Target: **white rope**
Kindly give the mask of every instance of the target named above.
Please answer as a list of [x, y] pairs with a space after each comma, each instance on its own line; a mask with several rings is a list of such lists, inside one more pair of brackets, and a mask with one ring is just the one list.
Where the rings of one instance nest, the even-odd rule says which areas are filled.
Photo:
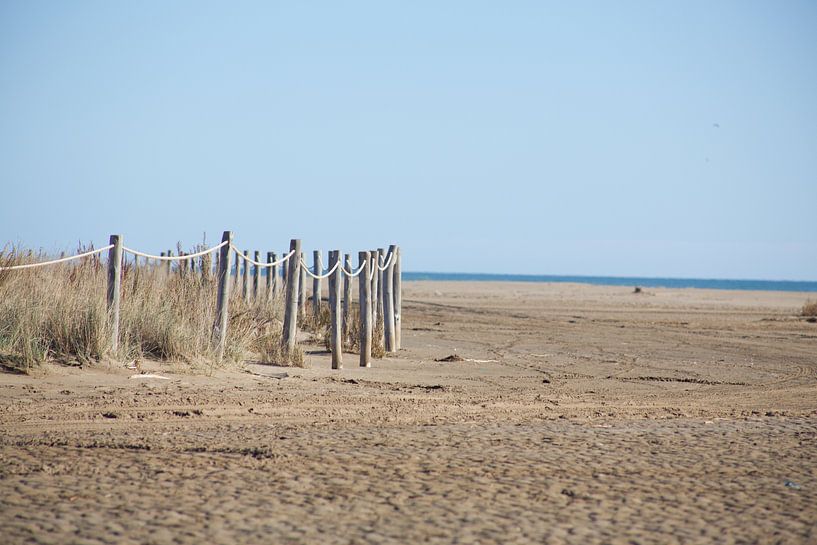
[[239, 249], [232, 245], [232, 248], [240, 258], [244, 259], [247, 262], [263, 268], [267, 268], [284, 263], [295, 253], [295, 250], [291, 250], [287, 255], [276, 261], [267, 263], [259, 262], [255, 261], [247, 256], [244, 256]]
[[320, 275], [320, 274], [317, 275], [310, 271], [308, 265], [301, 258], [301, 265], [302, 267], [308, 275], [315, 279], [323, 279], [328, 277], [334, 273], [336, 269], [340, 266], [340, 260], [336, 261], [335, 265], [329, 270], [324, 274]]
[[195, 258], [212, 252], [220, 248], [229, 243], [229, 241], [224, 241], [218, 245], [208, 249], [206, 249], [196, 253], [179, 256], [159, 256], [148, 254], [123, 246], [122, 250], [136, 256], [154, 259], [164, 261], [180, 261]]
[[111, 244], [104, 247], [76, 255], [45, 262], [30, 263], [28, 264], [5, 267], [0, 267], [0, 271], [7, 270], [15, 270], [31, 268], [55, 264], [69, 261], [89, 256], [109, 250], [115, 246]]
[[354, 273], [347, 271], [342, 265], [341, 268], [341, 272], [346, 275], [352, 278], [356, 277], [357, 276], [362, 272], [365, 267], [366, 263], [365, 262], [356, 270], [358, 271], [352, 272]]
[[393, 261], [394, 254], [392, 251], [389, 255], [388, 260], [386, 260], [381, 256], [379, 256], [379, 261], [384, 261], [382, 268], [378, 263], [377, 267], [380, 271], [384, 271], [390, 266], [392, 259]]
[[376, 266], [371, 267], [369, 275], [369, 281], [371, 282], [374, 277], [375, 273], [378, 268], [378, 267], [374, 261], [371, 263]]

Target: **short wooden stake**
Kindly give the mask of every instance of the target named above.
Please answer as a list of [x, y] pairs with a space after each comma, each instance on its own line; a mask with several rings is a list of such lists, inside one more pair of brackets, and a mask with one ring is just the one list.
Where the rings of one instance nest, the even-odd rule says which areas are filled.
[[114, 354], [118, 351], [119, 337], [120, 305], [121, 296], [122, 264], [123, 253], [122, 246], [122, 235], [110, 235], [110, 243], [114, 246], [109, 250], [108, 261], [107, 296], [107, 303], [108, 317], [111, 333], [111, 349]]
[[380, 270], [381, 262], [385, 260], [386, 256], [386, 252], [382, 247], [377, 250], [377, 262], [378, 267], [375, 274], [377, 278], [377, 309], [376, 314], [379, 319], [383, 319], [384, 305], [384, 298], [383, 294], [384, 282], [384, 271]]
[[393, 287], [393, 276], [394, 254], [396, 250], [396, 246], [391, 244], [386, 260], [388, 264], [383, 272], [382, 296], [384, 327], [384, 345], [386, 352], [392, 353], [396, 351], [395, 344], [394, 300]]
[[371, 283], [370, 292], [370, 303], [372, 307], [372, 315], [373, 323], [376, 323], [378, 319], [378, 305], [377, 301], [378, 287], [378, 259], [377, 261], [378, 254], [376, 249], [369, 252], [370, 256], [370, 285]]
[[242, 264], [241, 254], [235, 249], [235, 268], [233, 280], [233, 288], [238, 292], [239, 281], [240, 277], [241, 269], [241, 262]]
[[358, 253], [359, 260], [359, 264], [363, 269], [359, 276], [359, 295], [360, 317], [360, 367], [371, 367], [372, 329], [372, 314], [371, 291], [371, 284], [369, 278], [369, 273], [371, 265], [371, 254], [365, 250]]
[[[261, 271], [259, 265], [254, 265], [253, 268], [252, 291], [252, 298], [256, 303], [259, 298], [259, 278]], [[254, 261], [260, 262], [260, 252], [256, 250], [254, 253]]]
[[222, 241], [227, 243], [219, 249], [217, 277], [218, 284], [216, 316], [213, 331], [213, 338], [216, 344], [218, 361], [222, 361], [226, 344], [226, 340], [228, 324], [230, 288], [232, 282], [230, 278], [231, 260], [231, 245], [233, 236], [231, 231], [224, 231]]
[[247, 260], [249, 257], [249, 251], [244, 249], [243, 254], [244, 258], [243, 263], [242, 290], [242, 296], [246, 304], [250, 305], [250, 274], [250, 265]]
[[[320, 315], [321, 292], [322, 290], [321, 285], [322, 283], [320, 278], [313, 278], [312, 287], [312, 314], [317, 319]], [[313, 274], [316, 276], [320, 276], [322, 272], [322, 265], [321, 252], [318, 250], [313, 250]]]
[[[350, 276], [347, 274], [343, 274], [343, 282], [342, 329], [343, 339], [346, 339], [348, 335], [349, 323], [351, 308], [351, 302], [352, 284]], [[344, 255], [344, 260], [343, 265], [346, 271], [352, 272], [351, 257], [348, 253]]]
[[297, 321], [299, 309], [298, 304], [299, 284], [300, 276], [299, 272], [300, 266], [300, 247], [301, 243], [300, 239], [292, 239], [290, 245], [290, 249], [293, 253], [286, 263], [287, 275], [287, 281], [285, 295], [285, 310], [282, 340], [282, 347], [287, 355], [291, 354], [295, 347], [297, 332]]
[[[267, 303], [271, 302], [273, 298], [273, 285], [276, 279], [277, 272], [277, 268], [274, 266], [268, 266], [266, 269], [266, 299]], [[275, 262], [275, 257], [274, 253], [267, 251], [267, 264]]]
[[[340, 280], [341, 272], [339, 266], [329, 277], [329, 303], [331, 330], [330, 331], [330, 344], [332, 355], [332, 369], [342, 369], [342, 350], [343, 342], [342, 333], [340, 295]], [[340, 250], [334, 250], [329, 253], [329, 261], [328, 265], [330, 269], [336, 265], [340, 259]]]
[[[280, 289], [281, 279], [279, 269], [286, 270], [286, 266], [281, 267], [280, 265], [276, 264], [268, 269], [268, 274], [272, 274], [272, 299], [278, 300], [280, 293]], [[272, 260], [273, 262], [277, 261], [277, 254], [271, 252]]]
[[[169, 276], [171, 272], [171, 267], [172, 261], [168, 260], [164, 262], [166, 274]], [[173, 252], [169, 249], [166, 253], [167, 258], [168, 257], [172, 257], [173, 256]]]
[[402, 348], [401, 339], [401, 317], [402, 295], [401, 255], [401, 249], [397, 245], [396, 250], [393, 273], [394, 307], [395, 335], [395, 350], [399, 350]]
[[299, 274], [298, 308], [300, 317], [306, 317], [306, 277], [307, 279], [306, 270], [302, 264], [304, 261], [302, 251], [299, 255], [299, 259], [296, 260], [298, 264], [297, 274]]

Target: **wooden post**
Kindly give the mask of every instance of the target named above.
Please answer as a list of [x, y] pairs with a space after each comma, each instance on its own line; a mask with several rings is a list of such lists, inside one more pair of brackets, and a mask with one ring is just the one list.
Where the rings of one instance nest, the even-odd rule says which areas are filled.
[[118, 351], [119, 337], [119, 322], [120, 312], [122, 257], [123, 259], [122, 240], [122, 235], [110, 235], [110, 243], [114, 246], [109, 250], [108, 261], [107, 296], [107, 304], [108, 316], [111, 332], [111, 349], [114, 354]]
[[[321, 278], [313, 278], [312, 312], [316, 320], [317, 320], [320, 315], [321, 291]], [[313, 250], [313, 274], [316, 276], [320, 276], [322, 272], [322, 265], [321, 254], [319, 250]]]
[[[342, 350], [343, 342], [342, 333], [340, 295], [340, 280], [341, 272], [339, 266], [329, 277], [329, 303], [331, 330], [330, 333], [330, 345], [332, 353], [332, 369], [342, 369]], [[329, 253], [329, 269], [333, 267], [340, 261], [340, 250], [334, 250]]]
[[[168, 260], [164, 262], [166, 274], [169, 276], [171, 272], [171, 260]], [[166, 255], [168, 257], [172, 257], [173, 254], [171, 250], [167, 250]]]
[[223, 234], [222, 242], [228, 242], [219, 249], [219, 254], [217, 276], [218, 283], [216, 316], [213, 331], [214, 340], [217, 344], [217, 354], [219, 362], [223, 357], [225, 348], [228, 323], [229, 308], [229, 300], [231, 281], [230, 277], [232, 232], [226, 230]]
[[[268, 274], [272, 273], [272, 298], [277, 300], [279, 296], [280, 286], [280, 279], [279, 268], [280, 266], [276, 264], [272, 266], [268, 272]], [[271, 253], [272, 258], [273, 262], [277, 261], [277, 256], [275, 253]], [[287, 270], [284, 265], [283, 270]]]
[[[267, 303], [271, 302], [273, 297], [273, 285], [276, 279], [275, 276], [277, 273], [277, 266], [268, 266], [266, 269], [266, 299]], [[267, 251], [267, 264], [271, 263], [275, 261], [275, 257], [273, 252]]]
[[377, 323], [378, 318], [377, 310], [378, 311], [377, 297], [378, 291], [378, 272], [377, 268], [378, 264], [377, 257], [378, 255], [377, 250], [373, 250], [369, 252], [370, 254], [370, 267], [369, 271], [371, 276], [370, 281], [371, 286], [370, 290], [370, 303], [372, 306], [372, 315], [373, 323]]
[[[347, 274], [343, 274], [343, 286], [342, 329], [343, 339], [346, 339], [348, 335], [348, 329], [351, 307], [351, 300], [352, 284], [351, 279]], [[343, 265], [347, 272], [352, 272], [351, 257], [348, 253], [344, 255], [344, 261]]]
[[371, 291], [371, 284], [369, 278], [369, 273], [371, 265], [371, 260], [370, 253], [366, 251], [360, 251], [358, 256], [359, 258], [359, 264], [363, 269], [359, 276], [359, 295], [360, 317], [360, 367], [371, 367], [372, 329], [372, 314]]
[[303, 254], [301, 251], [297, 257], [298, 268], [295, 272], [299, 275], [298, 307], [300, 317], [305, 317], [306, 313], [306, 271], [302, 265], [303, 259]]
[[294, 251], [290, 258], [286, 263], [287, 273], [287, 280], [285, 296], [285, 312], [282, 339], [282, 347], [287, 355], [294, 351], [297, 334], [298, 300], [300, 273], [299, 275], [300, 264], [299, 260], [300, 256], [300, 247], [301, 243], [300, 239], [292, 239], [290, 245], [290, 251]]
[[[287, 263], [284, 263], [282, 267], [282, 281], [284, 286], [286, 286], [288, 282], [288, 272], [289, 268]], [[287, 255], [286, 251], [283, 255]], [[295, 257], [293, 254], [292, 258], [294, 259]]]
[[[252, 299], [256, 302], [258, 302], [259, 294], [259, 278], [261, 271], [259, 265], [254, 265], [253, 268], [252, 291]], [[254, 253], [254, 261], [260, 262], [260, 252], [256, 250]]]
[[394, 279], [393, 275], [396, 247], [395, 245], [390, 245], [387, 259], [388, 265], [383, 272], [383, 282], [382, 286], [383, 300], [384, 336], [384, 345], [387, 352], [391, 353], [396, 351], [395, 344], [394, 296], [393, 289]]
[[235, 249], [236, 256], [235, 257], [236, 262], [235, 265], [235, 273], [233, 279], [233, 285], [237, 293], [238, 288], [238, 284], [240, 276], [242, 260], [240, 256], [241, 254]]
[[384, 271], [380, 270], [381, 262], [385, 260], [387, 256], [385, 251], [382, 247], [377, 250], [377, 260], [378, 268], [376, 273], [377, 281], [377, 313], [378, 319], [384, 319], [384, 296], [383, 292], [384, 286]]
[[246, 304], [250, 305], [250, 285], [249, 287], [250, 279], [250, 265], [246, 258], [249, 258], [249, 253], [248, 249], [243, 251], [244, 261], [243, 265], [242, 288], [242, 296]]
[[401, 257], [401, 249], [397, 245], [394, 250], [396, 251], [393, 272], [394, 310], [395, 332], [395, 350], [399, 350], [402, 348], [401, 341], [401, 317], [402, 295]]

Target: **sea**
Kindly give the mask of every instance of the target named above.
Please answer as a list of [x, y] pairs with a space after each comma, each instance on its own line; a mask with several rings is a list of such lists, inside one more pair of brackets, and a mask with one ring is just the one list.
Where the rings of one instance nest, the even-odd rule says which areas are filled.
[[545, 275], [470, 273], [407, 272], [402, 272], [402, 279], [409, 281], [423, 280], [444, 281], [477, 281], [582, 283], [596, 285], [659, 288], [685, 288], [743, 290], [817, 292], [817, 281], [761, 280], [735, 279], [658, 278], [644, 277]]

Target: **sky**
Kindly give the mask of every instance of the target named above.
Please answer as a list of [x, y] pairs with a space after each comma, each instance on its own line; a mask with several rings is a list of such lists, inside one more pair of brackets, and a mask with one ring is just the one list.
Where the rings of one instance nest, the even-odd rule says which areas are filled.
[[82, 243], [106, 244], [110, 234], [122, 233], [126, 245], [148, 252], [218, 240], [228, 228], [241, 248], [284, 251], [293, 237], [302, 238], [304, 249], [356, 251], [400, 244], [404, 270], [417, 271], [817, 280], [817, 3], [804, 1], [486, 2], [386, 2], [0, 1], [0, 242], [55, 251]]

